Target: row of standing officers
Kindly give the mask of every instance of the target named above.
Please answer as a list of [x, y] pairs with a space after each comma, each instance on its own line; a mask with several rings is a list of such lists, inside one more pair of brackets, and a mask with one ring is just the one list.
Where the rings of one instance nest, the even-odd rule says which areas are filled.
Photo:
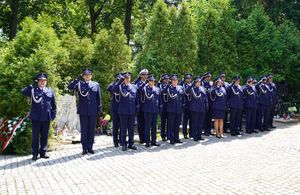
[[[193, 78], [191, 74], [186, 74], [180, 83], [177, 75], [162, 74], [156, 85], [154, 75], [149, 75], [148, 70], [144, 69], [139, 73], [139, 77], [131, 82], [131, 72], [115, 74], [116, 80], [108, 86], [108, 90], [111, 94], [111, 108], [113, 124], [113, 140], [115, 148], [121, 145], [124, 152], [128, 149], [138, 149], [134, 144], [134, 126], [137, 121], [140, 144], [146, 143], [146, 147], [159, 146], [156, 139], [158, 117], [160, 114], [160, 134], [163, 141], [169, 140], [170, 144], [181, 143], [179, 136], [179, 129], [181, 123], [184, 138], [190, 137], [197, 141], [202, 140], [202, 129], [206, 137], [212, 135], [211, 130], [212, 119], [214, 119], [214, 129], [218, 138], [224, 138], [223, 134], [227, 127], [227, 116], [230, 111], [230, 132], [232, 136], [240, 135], [242, 117], [243, 111], [246, 116], [246, 133], [258, 133], [255, 129], [262, 131], [273, 129], [273, 118], [277, 101], [277, 91], [271, 74], [261, 76], [257, 83], [252, 77], [247, 77], [245, 86], [240, 86], [240, 76], [235, 76], [230, 84], [225, 82], [226, 74], [222, 73], [212, 81], [210, 72]], [[31, 101], [30, 119], [32, 120], [32, 159], [37, 161], [39, 153], [41, 158], [50, 158], [46, 153], [50, 121], [54, 119], [56, 114], [56, 104], [54, 91], [47, 87], [47, 74], [41, 73], [36, 76], [36, 82], [26, 87], [22, 90], [23, 95], [30, 97]], [[86, 67], [79, 76], [69, 84], [68, 88], [77, 92], [79, 99], [77, 109], [80, 118], [81, 132], [82, 154], [93, 153], [94, 136], [97, 120], [97, 115], [102, 111], [101, 90], [97, 82], [92, 81], [92, 70]]]
[[[122, 146], [122, 150], [125, 151], [129, 148], [135, 150], [134, 141], [134, 126], [136, 118], [139, 139], [141, 144], [145, 143], [147, 148], [151, 145], [155, 146], [159, 146], [156, 140], [157, 126], [158, 117], [160, 114], [160, 135], [163, 141], [169, 140], [171, 144], [179, 143], [183, 142], [179, 139], [179, 132], [180, 124], [182, 124], [182, 132], [185, 138], [191, 137], [196, 141], [203, 140], [202, 135], [208, 136], [212, 135], [212, 129], [211, 125], [213, 120], [215, 133], [217, 138], [224, 138], [224, 131], [230, 130], [232, 136], [242, 135], [240, 133], [243, 113], [245, 113], [246, 125], [246, 133], [250, 134], [259, 132], [254, 129], [261, 131], [269, 131], [273, 127], [273, 118], [277, 101], [277, 90], [275, 85], [272, 81], [272, 74], [265, 75], [261, 76], [258, 82], [253, 78], [249, 76], [246, 80], [246, 85], [240, 86], [240, 76], [235, 76], [230, 84], [225, 82], [226, 74], [222, 73], [211, 82], [211, 74], [208, 72], [201, 76], [193, 77], [192, 74], [186, 74], [180, 83], [177, 75], [162, 74], [157, 85], [153, 75], [148, 75], [148, 70], [144, 69], [139, 73], [139, 77], [131, 82], [131, 72], [119, 73], [115, 75], [116, 80], [108, 86], [108, 90], [111, 94], [111, 108], [113, 124], [113, 141], [115, 147]], [[228, 115], [230, 116], [230, 126], [227, 125]], [[128, 141], [125, 139], [128, 133]]]

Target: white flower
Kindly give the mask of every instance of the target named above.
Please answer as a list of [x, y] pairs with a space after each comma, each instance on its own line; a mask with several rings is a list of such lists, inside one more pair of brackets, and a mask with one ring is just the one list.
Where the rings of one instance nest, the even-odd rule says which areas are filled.
[[18, 122], [16, 121], [14, 121], [13, 124], [14, 125]]
[[13, 136], [17, 135], [16, 134], [16, 131], [14, 131]]
[[12, 126], [12, 124], [10, 124], [9, 123], [8, 128], [11, 128]]
[[12, 127], [9, 127], [9, 131], [11, 132], [12, 131]]
[[8, 123], [11, 123], [12, 121], [13, 120], [8, 120]]

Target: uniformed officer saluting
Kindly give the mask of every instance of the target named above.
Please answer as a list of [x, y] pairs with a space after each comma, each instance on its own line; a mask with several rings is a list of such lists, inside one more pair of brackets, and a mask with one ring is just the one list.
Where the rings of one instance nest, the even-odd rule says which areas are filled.
[[246, 132], [247, 134], [258, 133], [258, 132], [254, 130], [256, 121], [256, 115], [257, 95], [255, 89], [253, 88], [253, 84], [254, 80], [252, 77], [248, 77], [246, 81], [247, 83], [247, 84], [243, 90], [244, 96], [244, 104], [246, 116]]
[[224, 87], [222, 87], [222, 82], [220, 78], [218, 76], [214, 81], [214, 86], [211, 90], [210, 94], [210, 98], [212, 101], [212, 117], [214, 120], [214, 128], [216, 132], [216, 137], [219, 138], [224, 138], [223, 131], [225, 114], [227, 107], [227, 93]]
[[167, 102], [168, 96], [166, 92], [162, 92], [163, 88], [165, 88], [169, 83], [169, 75], [165, 73], [161, 75], [161, 79], [159, 83], [157, 84], [157, 88], [158, 86], [161, 92], [162, 106], [162, 107], [160, 111], [160, 116], [161, 122], [160, 133], [162, 140], [162, 141], [166, 141], [168, 136], [168, 132], [166, 131], [167, 117]]
[[32, 160], [36, 161], [39, 153], [41, 158], [50, 158], [46, 154], [50, 121], [54, 119], [56, 114], [56, 106], [55, 97], [54, 93], [52, 89], [46, 87], [47, 83], [47, 74], [41, 73], [36, 76], [36, 80], [37, 84], [30, 85], [22, 90], [23, 95], [27, 96], [31, 98], [31, 107], [30, 118], [32, 121], [32, 153], [33, 155]]
[[120, 117], [121, 131], [121, 140], [122, 150], [125, 151], [127, 150], [127, 144], [126, 140], [127, 130], [128, 132], [128, 138], [129, 136], [128, 144], [128, 148], [135, 150], [138, 148], [132, 144], [134, 144], [134, 122], [137, 106], [137, 99], [136, 101], [137, 93], [137, 89], [136, 85], [130, 83], [131, 75], [130, 71], [122, 74], [122, 76], [118, 82], [116, 82], [112, 88], [112, 91], [120, 94], [120, 99], [119, 103], [118, 112]]
[[260, 77], [260, 81], [256, 84], [256, 87], [258, 95], [258, 113], [257, 120], [258, 129], [263, 132], [264, 131], [270, 131], [270, 129], [268, 129], [269, 117], [271, 101], [271, 94], [269, 90], [268, 91], [267, 81], [267, 77], [264, 75]]
[[[204, 128], [205, 136], [209, 136], [212, 135], [211, 131], [212, 111], [212, 102], [210, 98], [208, 98], [208, 109], [206, 116], [205, 122], [204, 124]], [[210, 92], [212, 87], [211, 80], [211, 76], [212, 76], [210, 72], [207, 72], [203, 74], [202, 78], [203, 86], [206, 90], [208, 97], [209, 97]]]
[[100, 87], [98, 83], [91, 80], [92, 78], [92, 70], [88, 68], [84, 68], [82, 73], [78, 77], [78, 78], [72, 81], [68, 87], [70, 90], [74, 90], [78, 92], [79, 96], [79, 102], [77, 112], [80, 118], [81, 132], [81, 140], [83, 152], [81, 153], [84, 155], [88, 153], [88, 152], [94, 154], [93, 148], [94, 138], [94, 134], [96, 126], [97, 120], [96, 116], [102, 111], [101, 96], [101, 92]]
[[161, 144], [156, 143], [157, 123], [158, 114], [161, 108], [161, 99], [160, 90], [159, 88], [155, 86], [155, 80], [154, 76], [150, 75], [147, 80], [149, 82], [142, 88], [141, 92], [141, 96], [142, 110], [144, 112], [145, 124], [145, 135], [146, 147], [150, 147], [150, 131], [151, 133], [151, 145], [154, 146], [158, 146]]
[[115, 76], [116, 80], [114, 82], [110, 83], [107, 89], [111, 94], [111, 104], [110, 108], [112, 115], [113, 130], [112, 135], [113, 133], [113, 139], [114, 147], [119, 147], [119, 144], [121, 135], [119, 130], [120, 128], [120, 120], [118, 112], [118, 108], [120, 99], [120, 94], [112, 91], [112, 89], [115, 84], [115, 83], [119, 81], [122, 75], [121, 73], [117, 73]]
[[179, 139], [179, 128], [181, 121], [183, 109], [183, 102], [184, 104], [183, 95], [183, 90], [182, 86], [178, 85], [178, 78], [176, 74], [175, 74], [170, 77], [171, 83], [171, 84], [166, 86], [163, 90], [164, 93], [165, 91], [168, 95], [167, 111], [168, 113], [168, 130], [169, 134], [170, 144], [181, 143], [183, 142]]
[[[191, 85], [192, 78], [192, 74], [188, 73], [186, 74], [185, 74], [183, 82], [181, 84], [182, 88], [183, 86], [184, 94], [184, 107], [183, 114], [182, 131], [185, 139], [187, 139], [187, 133], [191, 139], [193, 136], [191, 124], [191, 113], [189, 109], [190, 101], [191, 101], [191, 97], [189, 93], [186, 93], [186, 88]], [[188, 134], [187, 128], [187, 126], [189, 123], [189, 133]]]
[[[141, 144], [145, 143], [145, 134], [144, 136], [145, 128], [145, 123], [144, 114], [141, 108], [138, 108], [137, 113], [138, 128], [137, 126], [140, 142]], [[146, 80], [148, 77], [148, 70], [146, 69], [144, 69], [139, 72], [139, 77], [135, 79], [132, 83], [136, 86], [138, 90], [137, 93], [137, 97], [140, 97], [140, 92], [141, 88], [145, 85]], [[140, 105], [140, 98], [138, 98], [138, 100], [137, 104]]]
[[230, 109], [230, 132], [232, 136], [236, 136], [241, 135], [239, 132], [240, 123], [241, 123], [243, 109], [244, 103], [244, 97], [242, 88], [240, 85], [240, 77], [238, 76], [234, 76], [236, 77], [233, 77], [231, 86], [227, 88], [229, 89], [227, 90], [228, 94], [228, 101]]
[[194, 141], [205, 140], [201, 137], [203, 126], [204, 128], [204, 121], [207, 109], [208, 109], [208, 104], [206, 92], [205, 88], [201, 85], [201, 77], [196, 77], [191, 85], [186, 88], [186, 92], [190, 94], [191, 98], [189, 106], [189, 110], [191, 111], [192, 132], [193, 132], [192, 138], [193, 136]]

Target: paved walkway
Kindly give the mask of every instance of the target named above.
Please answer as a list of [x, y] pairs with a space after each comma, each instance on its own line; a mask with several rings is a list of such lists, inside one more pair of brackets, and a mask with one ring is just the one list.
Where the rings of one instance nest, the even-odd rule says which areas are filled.
[[246, 135], [239, 138], [233, 138], [229, 136], [224, 140], [218, 140], [212, 136], [199, 144], [191, 140], [183, 140], [185, 143], [172, 146], [163, 142], [161, 147], [152, 147], [148, 149], [138, 144], [138, 150], [122, 152], [120, 148], [112, 148], [111, 137], [103, 136], [98, 136], [96, 140], [95, 155], [81, 156], [81, 145], [66, 145], [63, 150], [50, 152], [51, 160], [39, 159], [36, 163], [30, 160], [31, 156], [16, 157], [12, 156], [0, 156], [0, 194], [82, 194], [217, 194], [300, 194], [300, 124], [291, 126], [282, 126], [271, 132], [252, 135]]

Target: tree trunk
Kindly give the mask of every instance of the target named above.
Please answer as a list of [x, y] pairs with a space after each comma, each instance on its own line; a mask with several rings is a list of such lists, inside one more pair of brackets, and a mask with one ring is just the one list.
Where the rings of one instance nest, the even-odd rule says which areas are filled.
[[11, 0], [10, 2], [11, 14], [9, 24], [9, 40], [11, 40], [16, 36], [18, 24], [18, 20], [19, 6], [19, 0]]
[[94, 5], [93, 3], [90, 3], [89, 6], [90, 20], [91, 30], [91, 34], [92, 36], [95, 32], [96, 34], [96, 19]]
[[127, 38], [127, 45], [129, 45], [130, 38], [131, 26], [131, 19], [132, 11], [133, 1], [135, 0], [127, 0], [126, 5], [125, 21], [125, 34]]

